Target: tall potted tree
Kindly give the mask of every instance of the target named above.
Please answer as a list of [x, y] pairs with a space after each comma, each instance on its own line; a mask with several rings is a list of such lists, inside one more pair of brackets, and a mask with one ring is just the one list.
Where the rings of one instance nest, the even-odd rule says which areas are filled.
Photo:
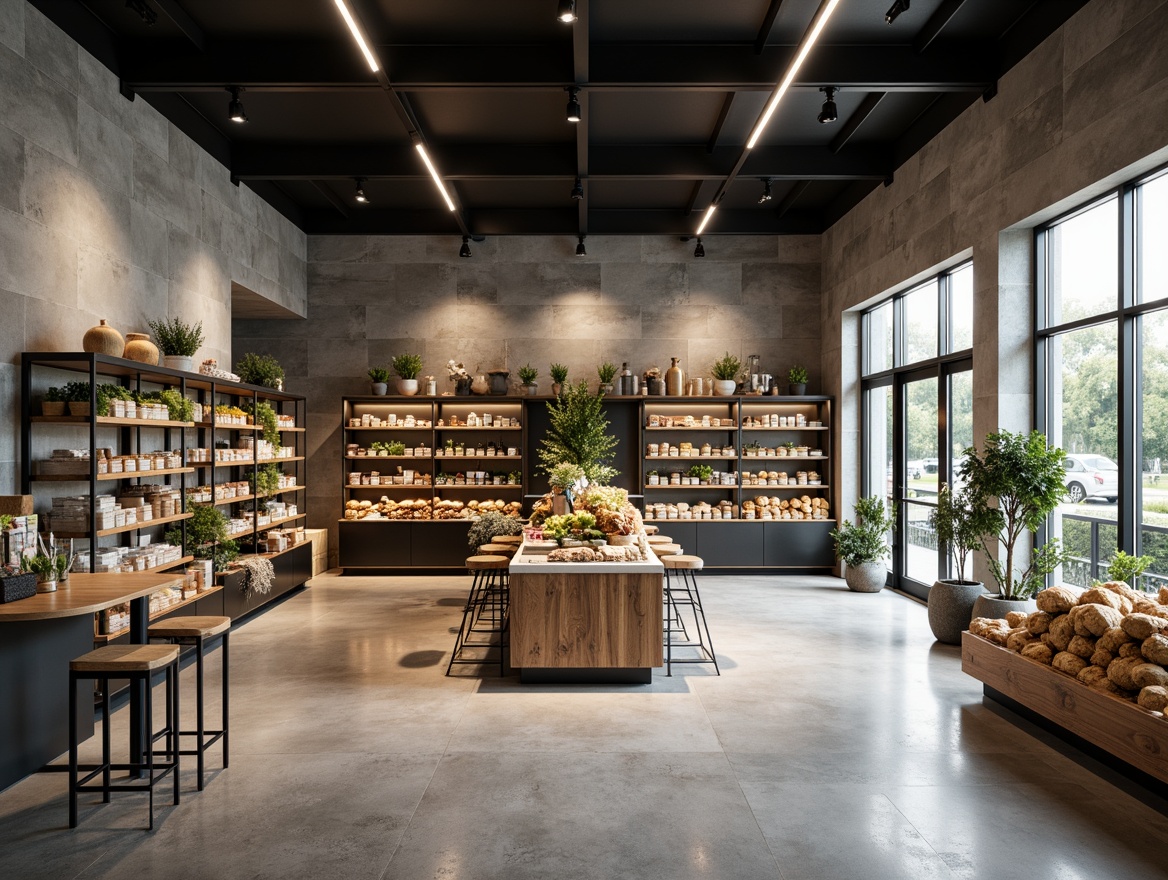
[[[960, 476], [970, 495], [979, 525], [981, 543], [998, 593], [981, 595], [974, 606], [973, 617], [1004, 618], [1009, 611], [1023, 609], [1028, 601], [1044, 584], [1046, 576], [1062, 564], [1065, 554], [1056, 538], [1038, 546], [1035, 535], [1066, 494], [1063, 450], [1049, 445], [1041, 432], [1019, 433], [1004, 431], [988, 435], [982, 453], [972, 446], [965, 450]], [[1032, 547], [1026, 560], [1018, 542], [1029, 533]]]
[[955, 492], [948, 484], [942, 484], [936, 506], [930, 514], [929, 520], [940, 546], [946, 549], [954, 565], [955, 578], [937, 580], [930, 590], [928, 600], [928, 618], [933, 634], [938, 641], [949, 644], [960, 644], [962, 632], [968, 628], [973, 616], [974, 604], [984, 591], [984, 585], [979, 581], [963, 579], [970, 554], [981, 546], [981, 534], [989, 525], [984, 508], [976, 506], [968, 485]]
[[855, 523], [845, 521], [830, 534], [835, 542], [837, 555], [845, 564], [845, 581], [852, 592], [879, 593], [884, 587], [887, 577], [887, 568], [884, 560], [889, 551], [885, 535], [895, 526], [895, 514], [887, 510], [884, 501], [878, 495], [859, 499], [855, 505]]

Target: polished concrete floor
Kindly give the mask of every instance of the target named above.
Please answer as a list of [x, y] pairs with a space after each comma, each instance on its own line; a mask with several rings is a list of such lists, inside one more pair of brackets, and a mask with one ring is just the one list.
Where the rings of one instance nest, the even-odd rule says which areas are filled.
[[[1158, 801], [1133, 795], [982, 704], [980, 686], [960, 672], [958, 650], [933, 643], [923, 606], [892, 593], [852, 595], [834, 578], [706, 578], [702, 585], [723, 675], [693, 665], [645, 686], [526, 686], [467, 668], [460, 679], [443, 676], [466, 583], [462, 578], [344, 578], [328, 575], [236, 631], [232, 643], [233, 744], [230, 769], [213, 772], [204, 793], [195, 791], [193, 769], [184, 772], [182, 805], [172, 808], [164, 787], [154, 833], [146, 833], [144, 795], [121, 795], [111, 806], [83, 800], [80, 829], [68, 831], [63, 776], [38, 774], [0, 793], [0, 878], [385, 878], [391, 880], [730, 878], [1016, 878], [1065, 880], [1168, 877], [1168, 822]], [[117, 737], [124, 722], [124, 709], [113, 716]]]

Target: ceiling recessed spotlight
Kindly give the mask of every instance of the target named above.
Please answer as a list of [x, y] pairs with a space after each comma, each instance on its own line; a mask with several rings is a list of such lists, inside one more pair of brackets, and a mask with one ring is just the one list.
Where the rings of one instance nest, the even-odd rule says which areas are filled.
[[231, 94], [233, 99], [229, 102], [228, 115], [230, 120], [236, 123], [245, 123], [249, 120], [242, 104], [239, 98], [239, 94], [246, 89], [238, 86], [230, 86], [226, 88]]
[[758, 204], [763, 204], [768, 201], [772, 200], [771, 179], [768, 178], [763, 180], [764, 187], [762, 192], [758, 199]]
[[584, 234], [583, 235], [578, 236], [578, 244], [575, 252], [576, 256], [585, 256], [587, 255], [584, 242], [585, 238]]
[[365, 182], [365, 178], [356, 178], [356, 187], [354, 197], [356, 201], [362, 204], [369, 204], [370, 201], [363, 188], [363, 183]]
[[885, 18], [887, 24], [891, 25], [901, 13], [908, 11], [910, 7], [910, 0], [895, 0], [887, 12]]
[[557, 16], [558, 20], [564, 23], [574, 23], [577, 19], [575, 0], [559, 0]]
[[157, 13], [143, 0], [126, 0], [125, 6], [138, 14], [142, 20], [147, 26], [151, 26], [155, 24], [157, 20]]
[[581, 200], [584, 198], [584, 194], [581, 180], [578, 176], [571, 191], [571, 198], [575, 200]]
[[581, 106], [578, 99], [579, 88], [573, 86], [566, 89], [569, 93], [570, 97], [566, 109], [567, 121], [574, 123], [581, 122], [582, 114]]
[[462, 243], [459, 252], [459, 256], [463, 258], [467, 258], [471, 257], [471, 250], [469, 244], [469, 236], [464, 235], [462, 238]]
[[838, 117], [838, 113], [836, 104], [834, 100], [834, 96], [838, 89], [837, 87], [829, 86], [820, 90], [827, 94], [821, 110], [818, 116], [818, 120], [821, 124], [825, 124], [835, 122]]
[[694, 258], [705, 258], [705, 250], [702, 242], [699, 236], [697, 242], [694, 253]]

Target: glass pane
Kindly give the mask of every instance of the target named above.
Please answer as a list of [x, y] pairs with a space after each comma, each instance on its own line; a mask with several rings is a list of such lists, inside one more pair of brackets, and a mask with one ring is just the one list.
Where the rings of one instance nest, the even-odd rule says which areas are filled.
[[933, 280], [922, 287], [909, 293], [904, 296], [905, 332], [905, 363], [909, 364], [936, 357], [938, 353], [938, 321], [937, 304], [938, 290], [937, 281]]
[[868, 333], [865, 341], [865, 375], [874, 374], [893, 367], [893, 303], [889, 302], [871, 311], [868, 315]]
[[[1052, 337], [1050, 341], [1050, 441], [1065, 450], [1067, 496], [1052, 517], [1052, 536], [1060, 536], [1075, 559], [1060, 574], [1065, 582], [1086, 587], [1110, 559], [1116, 546], [1116, 530], [1118, 487], [1117, 449], [1116, 324], [1106, 324]], [[1092, 530], [1098, 530], [1097, 551], [1092, 555]]]
[[1164, 586], [1168, 586], [1168, 528], [1162, 523], [1154, 526], [1149, 524], [1141, 530], [1141, 555], [1153, 556], [1153, 561], [1136, 586], [1154, 593]]
[[865, 451], [869, 484], [864, 489], [864, 496], [880, 495], [892, 502], [893, 431], [892, 386], [870, 389], [867, 393], [868, 447]]
[[[964, 371], [950, 376], [950, 405], [949, 422], [951, 443], [950, 448], [950, 465], [952, 472], [948, 479], [949, 485], [954, 485], [954, 478], [961, 468], [963, 450], [973, 445], [973, 384], [971, 371]], [[967, 557], [965, 570], [961, 576], [968, 580], [972, 580], [972, 564], [974, 553]], [[949, 576], [957, 576], [951, 572]]]
[[950, 274], [950, 321], [951, 351], [955, 352], [971, 348], [973, 344], [973, 269], [971, 263]]
[[930, 585], [937, 578], [938, 568], [937, 544], [935, 536], [927, 521], [929, 513], [937, 493], [939, 478], [939, 459], [937, 446], [938, 426], [938, 379], [931, 378], [905, 384], [906, 419], [905, 428], [906, 476], [907, 498], [914, 499], [916, 503], [907, 501], [901, 505], [900, 512], [905, 524], [907, 556], [905, 575]]
[[1168, 296], [1168, 249], [1165, 245], [1168, 240], [1168, 173], [1140, 187], [1140, 201], [1141, 221], [1138, 244], [1140, 267], [1137, 302], [1151, 302]]
[[1116, 198], [1112, 198], [1051, 228], [1047, 236], [1050, 266], [1049, 289], [1049, 327], [1115, 310], [1117, 306], [1118, 264], [1118, 217]]
[[[1157, 558], [1150, 571], [1168, 577], [1168, 462], [1168, 312], [1157, 311], [1140, 318], [1141, 373], [1142, 391], [1140, 428], [1143, 446], [1143, 458], [1140, 485], [1141, 520], [1143, 528], [1143, 555], [1152, 555]], [[1160, 581], [1147, 580], [1144, 585], [1157, 589]]]

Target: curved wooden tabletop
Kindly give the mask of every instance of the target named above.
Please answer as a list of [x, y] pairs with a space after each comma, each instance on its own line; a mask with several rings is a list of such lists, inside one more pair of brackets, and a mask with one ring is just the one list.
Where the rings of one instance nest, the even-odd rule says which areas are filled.
[[164, 573], [73, 573], [66, 584], [59, 586], [56, 592], [40, 594], [14, 602], [0, 604], [0, 622], [39, 620], [86, 615], [145, 596], [163, 588], [182, 585], [183, 576]]

